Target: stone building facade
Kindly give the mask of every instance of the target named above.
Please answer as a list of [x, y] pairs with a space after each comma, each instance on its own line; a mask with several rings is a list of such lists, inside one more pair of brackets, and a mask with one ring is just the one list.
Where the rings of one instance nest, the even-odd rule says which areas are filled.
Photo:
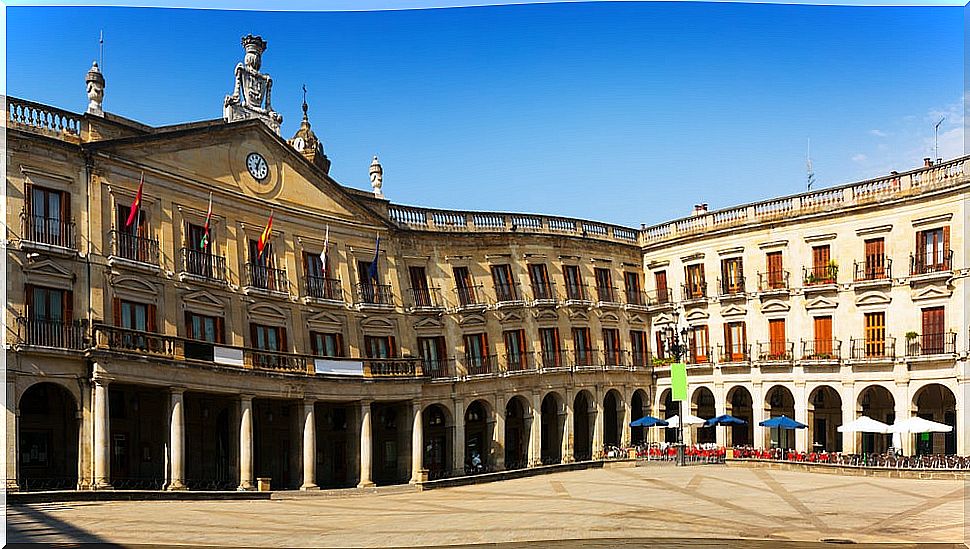
[[[382, 194], [382, 168], [376, 158], [369, 168], [373, 192], [345, 187], [329, 176], [330, 162], [312, 129], [307, 104], [299, 131], [288, 141], [279, 136], [280, 117], [268, 103], [272, 80], [260, 70], [265, 41], [244, 37], [247, 59], [236, 68], [236, 92], [226, 97], [224, 119], [155, 128], [102, 111], [105, 80], [95, 65], [87, 75], [89, 110], [81, 115], [25, 100], [7, 98], [7, 488], [26, 490], [60, 488], [252, 489], [260, 477], [278, 488], [365, 486], [601, 457], [604, 448], [660, 437], [627, 426], [646, 413], [672, 415], [664, 328], [690, 327], [691, 412], [705, 417], [726, 411], [755, 421], [783, 411], [813, 427], [796, 435], [792, 446], [850, 450], [886, 442], [832, 434], [836, 425], [867, 412], [880, 417], [916, 413], [957, 425], [954, 435], [904, 441], [912, 449], [970, 453], [965, 423], [969, 297], [966, 291], [968, 179], [963, 158], [872, 181], [710, 213], [639, 230], [590, 221], [544, 215], [438, 210], [392, 204]], [[751, 426], [742, 431], [689, 433], [694, 440], [766, 444], [776, 435]], [[882, 253], [868, 242], [883, 238]]]

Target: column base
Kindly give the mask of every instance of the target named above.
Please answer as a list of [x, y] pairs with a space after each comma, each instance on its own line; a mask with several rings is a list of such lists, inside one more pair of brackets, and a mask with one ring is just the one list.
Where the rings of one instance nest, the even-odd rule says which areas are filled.
[[92, 490], [114, 490], [114, 488], [109, 482], [103, 481], [96, 481], [91, 487]]
[[309, 491], [320, 490], [319, 486], [315, 484], [303, 484], [305, 485], [301, 485], [299, 489], [302, 491]]
[[252, 483], [251, 481], [244, 481], [235, 489], [238, 491], [255, 491], [256, 487]]
[[189, 489], [181, 480], [175, 480], [170, 483], [166, 488], [166, 490], [171, 491], [184, 491]]
[[368, 488], [376, 486], [377, 485], [373, 482], [368, 480], [366, 481], [362, 481], [358, 483], [357, 488]]
[[5, 487], [6, 492], [19, 492], [19, 485], [15, 480], [7, 479]]

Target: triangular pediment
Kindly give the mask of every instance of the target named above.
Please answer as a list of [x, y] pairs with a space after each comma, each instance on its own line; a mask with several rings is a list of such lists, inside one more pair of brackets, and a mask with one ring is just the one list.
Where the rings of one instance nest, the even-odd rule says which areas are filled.
[[504, 312], [498, 311], [498, 320], [503, 323], [507, 323], [522, 322], [522, 314], [518, 311], [514, 311]]
[[941, 298], [948, 298], [953, 294], [952, 290], [933, 285], [925, 287], [919, 290], [914, 290], [912, 294], [912, 300], [917, 301]]
[[138, 296], [142, 298], [149, 298], [153, 299], [157, 294], [157, 287], [149, 282], [145, 281], [144, 277], [140, 277], [127, 275], [116, 275], [111, 277], [111, 286], [117, 295]]
[[857, 297], [856, 301], [856, 305], [864, 306], [867, 305], [885, 305], [891, 302], [891, 298], [884, 293], [875, 291], [863, 294]]
[[271, 324], [285, 324], [288, 317], [287, 312], [281, 308], [275, 305], [266, 303], [260, 303], [249, 306], [248, 312], [250, 319], [259, 322], [265, 322]]
[[394, 322], [382, 316], [373, 316], [361, 320], [361, 326], [363, 330], [369, 333], [375, 333], [386, 334], [393, 333], [396, 327]]
[[813, 299], [806, 303], [805, 308], [809, 310], [827, 309], [836, 308], [838, 305], [838, 301], [824, 296], [820, 296]]
[[346, 323], [346, 317], [342, 315], [338, 316], [326, 311], [322, 311], [310, 316], [307, 320], [307, 324], [313, 328], [324, 329], [341, 330]]
[[706, 309], [692, 309], [686, 316], [687, 321], [699, 321], [709, 319], [710, 315]]
[[73, 273], [65, 267], [50, 259], [44, 259], [39, 261], [29, 263], [23, 267], [24, 273], [28, 283], [43, 285], [46, 283], [49, 285], [68, 286], [73, 282]]
[[589, 315], [586, 310], [578, 309], [570, 309], [568, 314], [570, 320], [575, 320], [588, 321]]
[[746, 314], [746, 308], [740, 306], [736, 304], [732, 304], [725, 307], [721, 309], [721, 315], [726, 317], [731, 316], [742, 316]]
[[423, 317], [414, 323], [414, 329], [418, 331], [439, 331], [444, 329], [444, 323], [437, 317]]
[[483, 315], [477, 314], [470, 314], [468, 315], [464, 315], [459, 322], [460, 325], [464, 327], [473, 326], [481, 326], [485, 325], [486, 321]]
[[669, 312], [665, 312], [657, 315], [653, 320], [653, 325], [663, 325], [672, 324], [676, 322]]
[[764, 303], [761, 308], [761, 313], [772, 313], [785, 312], [789, 311], [791, 307], [789, 303], [785, 301], [774, 299], [776, 300], [771, 300]]
[[183, 301], [187, 309], [202, 312], [221, 314], [225, 307], [225, 302], [221, 299], [207, 291], [202, 290], [189, 293], [183, 297]]
[[633, 314], [628, 319], [628, 324], [633, 325], [645, 326], [647, 323], [646, 319], [642, 316], [638, 314]]
[[535, 318], [537, 323], [543, 324], [547, 324], [554, 323], [558, 322], [559, 318], [558, 314], [554, 310], [546, 309], [537, 309], [535, 312]]
[[599, 319], [601, 323], [612, 324], [618, 323], [619, 319], [616, 314], [612, 312], [607, 311], [599, 313]]

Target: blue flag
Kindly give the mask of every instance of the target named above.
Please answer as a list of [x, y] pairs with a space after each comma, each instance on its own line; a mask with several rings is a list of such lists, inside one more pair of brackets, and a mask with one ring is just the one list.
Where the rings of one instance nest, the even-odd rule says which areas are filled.
[[378, 234], [376, 242], [375, 255], [373, 260], [369, 267], [368, 272], [369, 280], [375, 283], [379, 283], [378, 274], [379, 249], [380, 243], [380, 237]]

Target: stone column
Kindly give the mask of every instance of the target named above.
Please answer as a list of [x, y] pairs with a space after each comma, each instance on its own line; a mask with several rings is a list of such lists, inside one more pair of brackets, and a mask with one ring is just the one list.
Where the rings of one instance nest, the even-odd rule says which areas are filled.
[[361, 401], [360, 412], [360, 480], [358, 486], [360, 488], [375, 486], [372, 480], [372, 450], [371, 401]]
[[564, 411], [565, 419], [563, 425], [562, 456], [561, 463], [570, 463], [574, 462], [574, 431], [573, 433], [574, 415], [573, 404], [570, 392], [566, 391], [564, 406]]
[[[842, 401], [842, 424], [845, 425], [856, 419], [856, 396], [854, 384], [843, 384], [843, 390], [840, 394]], [[843, 432], [841, 434], [843, 443], [842, 448], [843, 453], [852, 454], [856, 453], [856, 446], [857, 434], [853, 432]]]
[[239, 439], [239, 485], [237, 489], [243, 491], [248, 491], [256, 489], [253, 483], [253, 430], [252, 407], [252, 395], [241, 395], [239, 403], [240, 414]]
[[751, 386], [752, 406], [752, 438], [753, 446], [757, 448], [766, 448], [770, 446], [766, 442], [769, 429], [759, 425], [765, 418], [765, 406], [763, 390], [763, 385], [760, 383], [756, 383]]
[[423, 432], [422, 407], [420, 402], [414, 401], [412, 404], [412, 447], [411, 484], [417, 484], [421, 479], [421, 472], [424, 468], [423, 459], [423, 447], [424, 445]]
[[631, 397], [624, 387], [623, 396], [623, 400], [622, 404], [623, 408], [623, 420], [621, 428], [620, 445], [623, 448], [629, 448], [631, 445], [632, 434], [630, 424], [633, 420], [632, 415], [632, 404], [630, 400]]
[[[808, 420], [807, 416], [808, 406], [805, 383], [796, 383], [793, 391], [795, 420], [807, 426]], [[805, 452], [809, 451], [808, 433], [810, 429], [795, 429], [795, 450], [799, 452]], [[809, 427], [813, 429], [814, 425]]]
[[[726, 408], [727, 404], [723, 383], [715, 383], [714, 387], [715, 405], [715, 416], [719, 416], [727, 414]], [[728, 433], [731, 427], [714, 426], [709, 428], [715, 429], [716, 444], [721, 447], [728, 446]]]
[[184, 388], [174, 387], [170, 393], [170, 438], [169, 442], [170, 454], [170, 477], [167, 490], [187, 490], [185, 483], [184, 464], [185, 453], [184, 444], [184, 418], [183, 406]]
[[504, 396], [498, 393], [495, 398], [493, 407], [494, 411], [494, 426], [492, 434], [492, 446], [490, 450], [491, 458], [491, 463], [495, 471], [500, 471], [505, 469], [505, 414], [506, 408]]
[[457, 398], [453, 400], [454, 408], [454, 438], [452, 471], [454, 475], [463, 475], [465, 467], [465, 411], [462, 399]]
[[528, 448], [529, 466], [534, 467], [542, 464], [541, 455], [541, 402], [539, 393], [534, 393], [532, 400], [529, 447]]
[[94, 484], [93, 489], [112, 489], [110, 482], [110, 450], [109, 445], [110, 437], [109, 428], [110, 430], [108, 402], [108, 380], [100, 377], [94, 379]]
[[594, 391], [595, 409], [592, 425], [593, 434], [592, 437], [592, 459], [600, 459], [603, 455], [603, 431], [604, 409], [603, 402], [599, 390]]
[[17, 404], [16, 385], [9, 377], [6, 386], [6, 396], [5, 419], [7, 444], [5, 458], [6, 488], [7, 492], [15, 492], [19, 490], [17, 471], [19, 442], [19, 432], [18, 428], [19, 418], [19, 410]]
[[303, 474], [303, 482], [299, 490], [318, 490], [319, 486], [315, 483], [316, 475], [316, 433], [315, 410], [315, 400], [308, 398], [303, 401], [302, 407], [303, 409], [303, 450], [302, 454]]
[[[908, 381], [904, 382], [897, 382], [893, 392], [895, 421], [899, 421], [911, 417], [909, 386]], [[901, 434], [902, 450], [904, 455], [913, 455], [913, 447], [914, 435], [907, 433]], [[895, 435], [889, 434], [889, 444], [892, 445], [892, 437]]]

